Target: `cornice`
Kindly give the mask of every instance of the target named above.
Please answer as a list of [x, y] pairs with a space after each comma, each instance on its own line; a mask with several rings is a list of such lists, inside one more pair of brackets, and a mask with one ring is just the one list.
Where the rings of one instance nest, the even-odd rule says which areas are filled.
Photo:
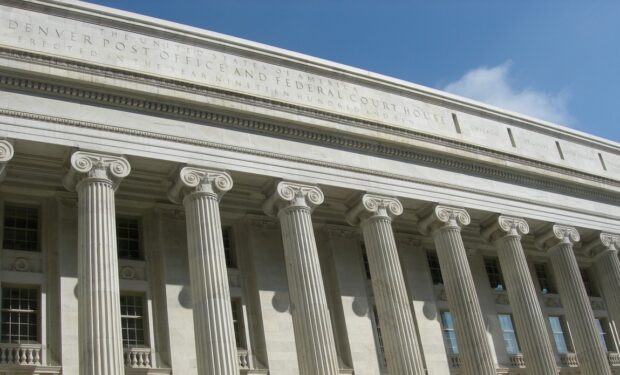
[[431, 102], [442, 106], [485, 114], [485, 116], [548, 134], [559, 135], [563, 138], [569, 137], [580, 142], [596, 143], [600, 146], [617, 150], [620, 144], [588, 134], [579, 132], [554, 124], [445, 92], [395, 78], [327, 60], [223, 34], [134, 13], [108, 8], [85, 2], [69, 0], [2, 0], [1, 3], [14, 7], [111, 27], [147, 35], [162, 37], [170, 41], [195, 45], [220, 51], [228, 51], [242, 57], [246, 57], [299, 69], [326, 76], [337, 76], [346, 81], [376, 88], [399, 95], [415, 97], [425, 102]]
[[[62, 69], [134, 82], [226, 100], [317, 119], [344, 124], [446, 147], [485, 156], [490, 158], [508, 161], [523, 165], [613, 186], [620, 186], [619, 181], [524, 157], [490, 149], [484, 147], [439, 136], [370, 121], [363, 120], [303, 106], [253, 96], [167, 78], [157, 77], [145, 74], [107, 67], [29, 52], [0, 47], [0, 57], [37, 64], [52, 65]], [[55, 84], [35, 81], [29, 78], [19, 78], [0, 75], [0, 85], [17, 86], [23, 89], [52, 93], [56, 95], [67, 95], [85, 100], [94, 100], [98, 102], [105, 102], [117, 106], [127, 106], [143, 110], [161, 112], [173, 115], [196, 118], [196, 114], [207, 111], [177, 104], [159, 103], [151, 100], [107, 93]], [[371, 145], [364, 150], [390, 155], [394, 157], [410, 158], [402, 153], [409, 152], [401, 147], [382, 146], [376, 142], [365, 142]], [[228, 115], [218, 115], [230, 120], [225, 123], [235, 123], [240, 121], [261, 122], [253, 120], [246, 120]], [[329, 133], [309, 130], [295, 129], [293, 131], [324, 135]], [[316, 142], [324, 142], [323, 136], [307, 137]], [[28, 81], [17, 85], [9, 80]], [[289, 126], [286, 135], [293, 130]], [[200, 114], [198, 118], [209, 118]], [[462, 165], [456, 167], [462, 170]]]
[[[619, 204], [620, 196], [551, 180], [482, 165], [380, 144], [362, 139], [356, 139], [342, 135], [289, 127], [279, 124], [233, 116], [200, 109], [130, 97], [24, 78], [12, 77], [0, 74], [0, 86], [23, 90], [43, 92], [51, 95], [69, 97], [149, 112], [180, 118], [189, 118], [193, 121], [222, 125], [260, 132], [275, 136], [297, 139], [329, 146], [370, 153], [386, 157], [402, 159], [443, 169], [455, 170], [480, 176], [492, 178], [550, 191], [565, 193], [570, 195]], [[72, 119], [29, 112], [22, 112], [0, 107], [0, 115], [66, 125], [75, 127], [93, 129], [128, 135], [194, 145], [320, 166], [400, 180], [479, 193], [478, 189], [471, 189], [388, 172], [316, 160], [292, 155], [275, 153], [190, 138], [133, 129], [107, 124], [82, 121]], [[620, 187], [620, 182], [589, 175], [593, 181]], [[485, 194], [503, 197], [503, 195], [486, 192]]]

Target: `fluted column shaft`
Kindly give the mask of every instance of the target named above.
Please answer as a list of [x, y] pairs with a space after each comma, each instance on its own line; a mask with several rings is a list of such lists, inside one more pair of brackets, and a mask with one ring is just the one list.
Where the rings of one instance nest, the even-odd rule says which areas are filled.
[[339, 373], [336, 349], [319, 260], [311, 217], [311, 207], [323, 202], [323, 194], [317, 187], [280, 181], [272, 198], [265, 203], [265, 211], [269, 214], [277, 213], [281, 227], [294, 330], [300, 375], [335, 375]]
[[121, 327], [119, 282], [115, 211], [115, 188], [121, 179], [128, 174], [130, 168], [128, 162], [123, 158], [77, 151], [73, 155], [71, 161], [72, 169], [65, 179], [65, 186], [71, 188], [75, 187], [78, 197], [78, 330], [80, 346], [79, 357], [80, 375], [124, 375], [124, 366]]
[[558, 370], [553, 350], [542, 311], [521, 243], [521, 234], [526, 234], [530, 231], [527, 223], [522, 219], [500, 216], [494, 242], [498, 255], [511, 307], [528, 374], [537, 375], [558, 375]]
[[232, 188], [232, 180], [228, 173], [189, 167], [185, 167], [180, 172], [179, 178], [169, 197], [174, 201], [178, 201], [181, 195], [184, 195], [183, 204], [185, 208], [190, 279], [198, 371], [202, 375], [238, 375], [239, 371], [231, 302], [220, 215], [219, 202], [223, 194]]
[[[14, 155], [14, 150], [13, 146], [9, 141], [5, 140], [0, 140], [0, 183], [4, 180], [7, 170], [7, 166], [10, 161]], [[0, 299], [2, 295], [2, 289], [0, 283]], [[0, 267], [2, 266], [0, 258]]]
[[371, 281], [381, 329], [388, 369], [390, 374], [424, 374], [424, 368], [416, 331], [411, 307], [407, 293], [392, 226], [392, 217], [401, 214], [403, 210], [399, 201], [393, 198], [366, 194], [358, 205], [349, 212], [348, 221], [353, 224], [361, 223], [371, 276]]
[[600, 283], [603, 294], [611, 320], [615, 322], [616, 326], [620, 326], [620, 260], [618, 257], [618, 248], [620, 245], [620, 235], [615, 235], [603, 233], [600, 236], [602, 241], [603, 249], [599, 251], [596, 257], [595, 267], [599, 276]]
[[573, 243], [579, 240], [578, 232], [574, 228], [555, 225], [554, 229], [555, 235], [560, 241], [548, 249], [562, 303], [565, 309], [567, 319], [571, 332], [575, 349], [579, 363], [581, 375], [610, 375], [611, 372], [606, 355], [601, 343], [590, 303], [573, 250]]
[[486, 329], [473, 278], [468, 261], [465, 247], [460, 233], [461, 229], [460, 225], [467, 225], [471, 222], [469, 216], [465, 210], [437, 205], [433, 214], [422, 223], [420, 229], [422, 233], [428, 232], [429, 223], [433, 223], [432, 234], [435, 244], [439, 261], [448, 303], [451, 312], [458, 345], [461, 367], [466, 375], [496, 375], [496, 370], [494, 360], [486, 334]]

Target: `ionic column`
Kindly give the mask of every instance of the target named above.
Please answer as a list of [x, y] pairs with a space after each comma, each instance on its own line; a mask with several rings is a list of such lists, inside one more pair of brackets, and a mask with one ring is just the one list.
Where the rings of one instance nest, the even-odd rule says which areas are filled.
[[115, 212], [115, 191], [121, 180], [129, 174], [130, 166], [127, 160], [123, 157], [78, 151], [71, 156], [71, 169], [62, 182], [67, 189], [77, 191], [78, 199], [78, 323], [80, 375], [124, 375], [124, 367], [121, 328], [119, 280]]
[[575, 228], [561, 225], [553, 225], [551, 230], [537, 239], [536, 243], [539, 248], [546, 249], [549, 254], [556, 279], [562, 303], [565, 308], [567, 320], [570, 328], [580, 368], [581, 375], [610, 375], [611, 371], [595, 325], [595, 320], [575, 256], [573, 250], [573, 243], [579, 241], [580, 237], [578, 232]]
[[462, 368], [467, 375], [495, 375], [496, 371], [493, 356], [487, 339], [485, 325], [470, 267], [468, 263], [465, 247], [460, 233], [461, 227], [469, 224], [471, 220], [469, 214], [463, 209], [437, 205], [430, 216], [420, 222], [419, 227], [420, 232], [424, 234], [432, 233], [440, 264], [447, 300], [452, 314]]
[[275, 192], [263, 205], [265, 213], [272, 216], [277, 215], [280, 220], [286, 265], [296, 346], [301, 375], [335, 375], [339, 373], [337, 357], [332, 328], [318, 256], [315, 237], [311, 219], [311, 213], [314, 207], [322, 203], [324, 199], [322, 191], [318, 187], [283, 181], [277, 184]]
[[403, 208], [400, 202], [394, 198], [365, 194], [357, 206], [350, 210], [347, 214], [347, 221], [352, 225], [361, 225], [371, 274], [371, 281], [378, 312], [388, 369], [390, 374], [425, 374], [413, 318], [413, 314], [409, 301], [391, 223], [393, 217], [402, 214]]
[[5, 140], [0, 140], [0, 182], [4, 180], [6, 173], [8, 162], [13, 158], [14, 154], [14, 150], [13, 146], [9, 141]]
[[608, 233], [601, 233], [596, 243], [597, 246], [593, 248], [593, 254], [595, 258], [595, 265], [599, 281], [611, 320], [615, 322], [616, 326], [620, 326], [620, 261], [618, 257], [618, 250], [620, 247], [620, 235]]
[[[0, 182], [2, 182], [6, 176], [7, 167], [9, 162], [14, 156], [14, 149], [12, 145], [9, 141], [5, 140], [0, 140]], [[0, 287], [0, 299], [2, 294], [1, 291], [1, 284]], [[0, 261], [1, 264], [1, 258]]]
[[522, 219], [504, 216], [499, 216], [497, 220], [483, 231], [483, 237], [493, 242], [497, 250], [516, 327], [528, 373], [540, 375], [558, 375], [558, 370], [550, 339], [547, 333], [546, 324], [521, 243], [521, 235], [529, 234], [529, 227], [526, 221]]
[[239, 375], [236, 342], [231, 307], [231, 302], [219, 207], [220, 198], [233, 187], [233, 180], [226, 172], [187, 167], [183, 167], [180, 171], [177, 181], [169, 193], [169, 198], [176, 203], [182, 202], [185, 210], [187, 234], [189, 267], [198, 373], [202, 375]]

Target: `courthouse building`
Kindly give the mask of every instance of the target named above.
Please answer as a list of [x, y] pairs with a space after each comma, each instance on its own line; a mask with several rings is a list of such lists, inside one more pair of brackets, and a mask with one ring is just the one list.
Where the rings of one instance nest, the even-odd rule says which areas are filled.
[[619, 335], [620, 303], [620, 144], [604, 139], [396, 79], [232, 37], [78, 1], [60, 0], [0, 0], [0, 259], [1, 307], [0, 374], [120, 375], [125, 374], [225, 375], [250, 374], [289, 375], [485, 375], [620, 374]]

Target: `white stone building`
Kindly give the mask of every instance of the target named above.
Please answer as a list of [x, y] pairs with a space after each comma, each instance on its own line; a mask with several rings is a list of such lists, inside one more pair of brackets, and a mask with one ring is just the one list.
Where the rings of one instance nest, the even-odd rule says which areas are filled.
[[116, 375], [121, 374], [419, 375], [560, 374], [602, 375], [620, 373], [619, 338], [615, 327], [620, 318], [620, 144], [392, 78], [227, 36], [81, 2], [53, 0], [0, 0], [0, 238], [1, 327], [0, 374]]

